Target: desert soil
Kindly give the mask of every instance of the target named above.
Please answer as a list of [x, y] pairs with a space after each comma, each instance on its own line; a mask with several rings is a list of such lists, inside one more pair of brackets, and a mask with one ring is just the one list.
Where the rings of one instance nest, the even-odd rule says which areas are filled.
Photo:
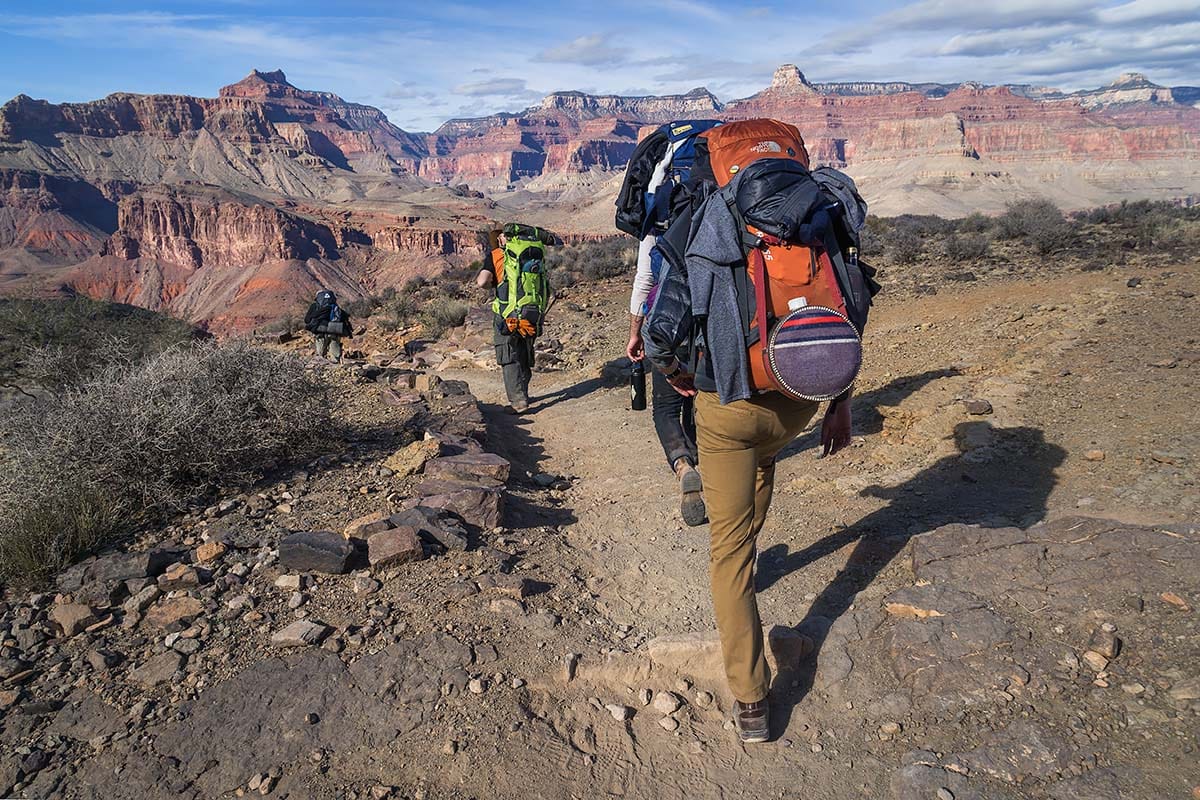
[[[480, 402], [489, 450], [512, 461], [502, 525], [473, 535], [472, 547], [370, 574], [316, 577], [288, 607], [293, 593], [276, 587], [280, 538], [291, 530], [340, 529], [357, 516], [400, 504], [413, 487], [378, 469], [422, 424], [355, 370], [334, 371], [357, 429], [342, 454], [242, 497], [242, 510], [198, 511], [162, 535], [186, 549], [210, 538], [231, 544], [193, 592], [206, 603], [204, 621], [187, 628], [202, 645], [148, 688], [131, 680], [132, 670], [164, 651], [164, 632], [136, 622], [7, 648], [36, 667], [12, 693], [0, 737], [12, 750], [0, 775], [22, 797], [220, 797], [254, 793], [293, 798], [655, 798], [1134, 799], [1200, 798], [1200, 443], [1195, 406], [1200, 353], [1197, 266], [984, 280], [880, 297], [867, 337], [868, 362], [858, 388], [855, 444], [837, 457], [818, 460], [813, 429], [782, 454], [773, 509], [759, 540], [759, 602], [773, 641], [773, 741], [742, 747], [731, 730], [707, 587], [707, 527], [684, 528], [648, 412], [631, 412], [620, 366], [626, 323], [620, 286], [573, 288], [549, 328], [528, 414], [507, 414], [482, 330], [469, 326], [441, 345], [408, 350], [445, 380], [464, 380]], [[301, 615], [334, 629], [324, 645], [283, 649], [270, 636]], [[55, 601], [49, 595], [11, 604], [9, 630], [35, 628]], [[89, 653], [119, 651], [129, 663], [100, 668]]]

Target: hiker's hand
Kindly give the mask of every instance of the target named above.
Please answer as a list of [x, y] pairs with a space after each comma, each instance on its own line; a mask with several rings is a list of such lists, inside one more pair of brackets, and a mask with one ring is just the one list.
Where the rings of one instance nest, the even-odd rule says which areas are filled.
[[675, 391], [681, 395], [687, 397], [692, 397], [696, 395], [697, 391], [694, 384], [694, 375], [690, 374], [685, 371], [681, 371], [673, 377], [665, 378]]
[[640, 330], [632, 333], [627, 345], [627, 355], [631, 362], [636, 363], [642, 361], [645, 355], [644, 346], [644, 340]]
[[644, 339], [642, 333], [642, 329], [645, 318], [639, 315], [630, 314], [630, 337], [627, 346], [627, 355], [632, 362], [640, 362], [644, 357]]
[[838, 404], [825, 415], [822, 425], [821, 433], [822, 457], [833, 455], [850, 444], [852, 423], [851, 406], [849, 397]]

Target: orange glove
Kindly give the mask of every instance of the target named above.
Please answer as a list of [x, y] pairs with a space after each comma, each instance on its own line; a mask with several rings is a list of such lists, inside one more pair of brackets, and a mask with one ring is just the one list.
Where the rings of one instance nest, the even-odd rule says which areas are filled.
[[537, 335], [537, 329], [532, 323], [524, 319], [513, 317], [505, 319], [505, 324], [509, 332], [517, 334], [523, 337], [533, 337]]

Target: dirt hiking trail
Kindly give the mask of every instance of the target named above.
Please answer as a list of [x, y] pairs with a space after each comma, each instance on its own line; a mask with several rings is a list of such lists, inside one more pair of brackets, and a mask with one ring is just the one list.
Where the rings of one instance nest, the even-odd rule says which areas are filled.
[[[814, 429], [781, 453], [773, 506], [759, 541], [757, 581], [773, 671], [771, 742], [743, 747], [733, 731], [708, 594], [708, 527], [685, 528], [649, 412], [630, 412], [622, 364], [626, 323], [621, 283], [573, 288], [542, 336], [528, 413], [507, 413], [483, 313], [440, 343], [419, 343], [319, 371], [337, 384], [344, 436], [335, 453], [184, 516], [124, 551], [101, 555], [65, 572], [54, 592], [4, 604], [0, 665], [0, 780], [12, 796], [104, 799], [265, 797], [343, 800], [510, 798], [789, 798], [921, 800], [1186, 800], [1200, 796], [1200, 435], [1195, 428], [1200, 319], [1196, 268], [1142, 273], [1136, 285], [1118, 270], [960, 283], [883, 297], [866, 335], [867, 362], [856, 392], [854, 445], [834, 458], [817, 459]], [[444, 510], [413, 522], [412, 505]]]
[[[645, 649], [648, 641], [714, 631], [707, 579], [707, 527], [682, 527], [670, 476], [646, 413], [628, 411], [628, 390], [614, 368], [535, 376], [531, 412], [516, 418], [504, 412], [498, 372], [455, 371], [488, 406], [493, 445], [528, 472], [566, 478], [571, 488], [554, 493], [562, 538], [537, 558], [569, 552], [575, 578], [596, 603], [593, 627], [617, 631], [614, 655], [587, 653], [578, 672], [599, 687], [590, 707], [586, 692], [545, 712], [588, 727], [601, 743], [584, 780], [567, 759], [552, 780], [586, 795], [589, 784], [618, 796], [879, 796], [890, 783], [897, 797], [924, 797], [917, 778], [894, 777], [908, 750], [967, 750], [1003, 727], [1003, 716], [954, 697], [993, 691], [1016, 719], [1041, 718], [1069, 729], [1086, 703], [1045, 687], [1036, 702], [1025, 685], [1013, 696], [1026, 668], [1013, 662], [1018, 677], [993, 686], [929, 685], [928, 694], [898, 692], [896, 643], [881, 613], [890, 595], [914, 584], [911, 537], [952, 524], [981, 527], [980, 552], [943, 592], [973, 590], [972, 568], [986, 574], [991, 529], [1006, 547], [1014, 529], [1062, 519], [1060, 530], [1101, 525], [1070, 519], [1081, 514], [1140, 524], [1195, 523], [1200, 500], [1193, 467], [1198, 435], [1189, 424], [1197, 358], [1152, 331], [1146, 303], [1130, 305], [1130, 290], [1111, 276], [1075, 276], [1033, 285], [980, 287], [879, 308], [866, 340], [869, 360], [856, 402], [856, 444], [839, 458], [818, 460], [815, 428], [786, 450], [780, 462], [775, 503], [760, 538], [759, 587], [764, 624], [802, 631], [818, 650], [775, 685], [774, 743], [743, 749], [725, 724], [728, 705], [712, 640], [677, 645], [692, 652], [663, 654], [667, 665], [703, 666], [702, 685], [679, 691], [681, 697], [709, 691], [718, 703], [707, 710], [690, 701], [691, 719], [672, 736], [638, 734], [642, 715], [661, 719], [651, 708], [635, 717], [634, 732], [584, 721], [605, 712], [594, 702], [640, 704], [629, 694], [648, 665], [620, 653]], [[1169, 275], [1145, 290], [1160, 299], [1160, 324], [1176, 314], [1197, 318], [1191, 275]], [[1109, 623], [1115, 608], [1075, 607], [1069, 620], [1026, 618], [1017, 624], [1045, 626], [1051, 640], [1067, 645], [1062, 623], [1081, 628]], [[1040, 796], [1036, 790], [963, 787], [958, 797]], [[1179, 746], [1196, 747], [1197, 716], [1182, 715]], [[1039, 770], [1014, 772], [1018, 784], [1048, 775]], [[960, 773], [936, 760], [927, 769], [959, 779]], [[1008, 631], [981, 646], [1006, 651]], [[1123, 762], [1145, 741], [1120, 742]], [[1119, 553], [1105, 553], [1114, 571], [1128, 566]], [[1044, 600], [1023, 611], [1047, 618]], [[1052, 770], [1070, 777], [1083, 760]], [[1193, 620], [1185, 650], [1197, 654]], [[611, 335], [608, 352], [621, 352], [621, 337]], [[1054, 762], [1064, 756], [1048, 747], [1044, 758]], [[1101, 593], [1098, 587], [1081, 587], [1085, 598]], [[1088, 784], [1081, 767], [1072, 786]], [[621, 319], [616, 304], [600, 313]], [[537, 514], [514, 525], [536, 525]]]

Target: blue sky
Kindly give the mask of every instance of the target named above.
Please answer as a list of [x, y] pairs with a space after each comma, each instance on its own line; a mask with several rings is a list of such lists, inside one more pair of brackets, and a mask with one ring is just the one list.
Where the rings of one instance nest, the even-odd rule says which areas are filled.
[[0, 4], [0, 102], [21, 92], [57, 102], [94, 99], [116, 91], [181, 93], [208, 96], [254, 69], [283, 69], [295, 86], [328, 91], [384, 109], [393, 122], [409, 130], [431, 130], [447, 118], [523, 109], [551, 90], [566, 89], [625, 94], [671, 93], [705, 85], [723, 99], [745, 96], [766, 86], [776, 65], [795, 62], [812, 81], [873, 80], [1017, 82], [1071, 89], [1101, 85], [1124, 71], [1140, 71], [1164, 85], [1200, 85], [1200, 4], [1195, 0], [922, 0], [915, 2], [843, 0], [837, 3], [709, 2], [705, 0], [608, 0], [604, 2], [420, 2], [269, 0], [207, 0], [38, 2], [6, 0]]

